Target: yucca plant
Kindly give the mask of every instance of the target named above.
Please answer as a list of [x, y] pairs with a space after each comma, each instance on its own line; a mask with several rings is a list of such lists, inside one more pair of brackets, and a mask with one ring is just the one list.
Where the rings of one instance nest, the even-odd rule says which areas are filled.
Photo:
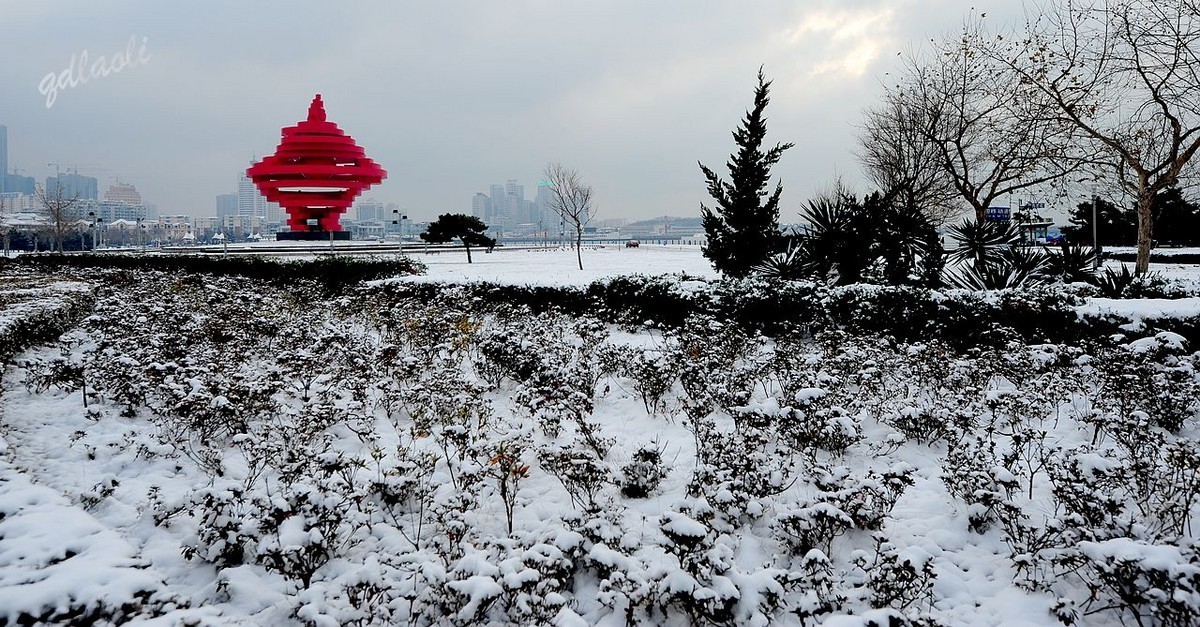
[[753, 274], [766, 278], [788, 280], [798, 280], [808, 276], [804, 263], [801, 247], [796, 241], [790, 241], [784, 251], [772, 255], [752, 269]]
[[804, 243], [799, 248], [799, 262], [805, 275], [819, 280], [842, 284], [858, 282], [871, 260], [869, 250], [871, 234], [854, 198], [842, 192], [838, 192], [829, 196], [809, 200], [801, 214], [808, 224], [797, 238]]
[[957, 248], [949, 252], [949, 260], [959, 263], [969, 262], [975, 265], [1001, 263], [1003, 253], [1019, 244], [1021, 235], [1013, 225], [974, 220], [965, 220], [949, 228], [949, 236], [958, 243]]
[[958, 245], [948, 256], [956, 265], [944, 271], [942, 280], [948, 285], [965, 289], [980, 290], [1004, 289], [1044, 283], [1048, 279], [1045, 271], [1049, 262], [1046, 254], [1040, 250], [1020, 246], [1020, 235], [1014, 225], [967, 220], [950, 228], [949, 235]]
[[1096, 252], [1093, 247], [1073, 244], [1055, 249], [1046, 248], [1047, 260], [1044, 273], [1065, 283], [1086, 282], [1092, 283], [1097, 277], [1095, 266]]
[[1133, 284], [1137, 276], [1130, 269], [1126, 264], [1122, 264], [1119, 273], [1110, 268], [1105, 269], [1103, 274], [1095, 278], [1094, 282], [1099, 290], [1101, 296], [1109, 298], [1122, 298]]
[[963, 264], [946, 270], [943, 275], [944, 282], [951, 287], [975, 291], [1006, 289], [1022, 287], [1035, 284], [1041, 282], [1039, 275], [1032, 275], [1027, 272], [1008, 265], [998, 264], [988, 264], [976, 266], [969, 264]]

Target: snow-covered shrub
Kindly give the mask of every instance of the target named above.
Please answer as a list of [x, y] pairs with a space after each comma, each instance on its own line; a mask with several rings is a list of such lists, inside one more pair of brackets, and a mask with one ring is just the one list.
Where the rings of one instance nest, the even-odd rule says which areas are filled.
[[730, 432], [718, 429], [712, 422], [703, 420], [691, 425], [696, 440], [698, 465], [687, 488], [688, 496], [706, 498], [711, 505], [725, 514], [733, 522], [746, 515], [756, 517], [763, 512], [758, 499], [783, 493], [794, 481], [793, 460], [789, 453], [772, 446], [774, 438], [765, 431], [754, 429]]
[[663, 609], [672, 608], [687, 615], [694, 624], [737, 625], [768, 625], [785, 600], [788, 573], [781, 569], [765, 567], [753, 572], [746, 572], [737, 567], [735, 556], [739, 542], [733, 535], [715, 532], [705, 523], [679, 511], [668, 511], [661, 517], [660, 528], [667, 541], [662, 547], [677, 560], [677, 569], [668, 562], [657, 564], [645, 574], [653, 591], [652, 602]]
[[1017, 478], [1002, 465], [995, 452], [996, 445], [994, 440], [980, 436], [967, 435], [950, 447], [943, 465], [942, 479], [950, 494], [966, 503], [968, 524], [972, 531], [984, 532], [1001, 517], [1009, 515], [1014, 506], [1010, 502], [1013, 493], [1019, 486]]
[[928, 338], [930, 327], [937, 322], [937, 303], [926, 289], [903, 286], [876, 286], [863, 284], [839, 287], [830, 291], [828, 299], [824, 304], [829, 316], [838, 324], [859, 333], [887, 335], [902, 340], [916, 340]]
[[599, 425], [587, 419], [594, 408], [595, 379], [592, 372], [576, 365], [567, 365], [558, 369], [539, 372], [517, 389], [514, 399], [518, 406], [536, 420], [548, 438], [556, 438], [567, 423], [571, 424], [586, 444], [599, 458], [604, 458], [615, 441], [603, 435]]
[[664, 398], [673, 385], [679, 373], [678, 355], [673, 352], [647, 348], [642, 350], [632, 350], [628, 353], [621, 373], [633, 381], [633, 389], [640, 396], [648, 414], [667, 414], [667, 408]]
[[917, 547], [902, 548], [892, 545], [881, 535], [877, 535], [873, 562], [869, 563], [864, 559], [860, 559], [858, 564], [867, 574], [867, 586], [870, 590], [869, 600], [872, 607], [879, 608], [891, 607], [900, 610], [914, 609], [922, 603], [932, 606], [933, 583], [937, 576], [934, 570], [932, 556], [927, 552]]
[[1132, 457], [1112, 449], [1081, 446], [1053, 457], [1047, 467], [1055, 497], [1065, 512], [1080, 516], [1084, 525], [1081, 531], [1088, 540], [1100, 540], [1129, 535], [1153, 540], [1168, 539], [1184, 534], [1189, 526], [1200, 489], [1200, 441], [1192, 439], [1154, 440], [1146, 456]]
[[255, 553], [257, 563], [300, 584], [303, 589], [309, 587], [317, 571], [343, 550], [356, 526], [346, 490], [333, 488], [319, 480], [286, 485], [276, 493], [263, 510], [259, 525], [260, 540]]
[[825, 555], [833, 555], [832, 544], [834, 539], [853, 530], [879, 531], [906, 487], [913, 485], [912, 475], [915, 469], [907, 463], [897, 462], [880, 473], [872, 469], [864, 475], [856, 475], [846, 466], [826, 467], [819, 464], [810, 468], [816, 492], [791, 505], [781, 506], [778, 502], [772, 526], [781, 545], [792, 555], [803, 557], [815, 549]]
[[847, 600], [847, 593], [841, 580], [834, 570], [829, 558], [821, 550], [813, 549], [802, 556], [796, 569], [789, 573], [787, 585], [789, 593], [787, 600], [788, 612], [798, 617], [803, 625], [808, 625], [809, 619], [819, 618], [844, 608]]
[[778, 511], [772, 524], [776, 532], [776, 537], [791, 555], [806, 555], [811, 551], [816, 550], [824, 554], [830, 554], [833, 540], [854, 527], [854, 522], [849, 516], [832, 502], [814, 499], [812, 502]]
[[[69, 393], [82, 388], [85, 384], [84, 367], [80, 361], [71, 358], [71, 351], [69, 346], [62, 346], [59, 354], [52, 354], [48, 356], [26, 360], [21, 364], [25, 371], [25, 384], [32, 393], [40, 394], [51, 388], [57, 388]], [[84, 397], [86, 403], [86, 393]]]
[[554, 538], [532, 535], [528, 537], [494, 540], [466, 548], [461, 556], [444, 569], [422, 566], [417, 578], [422, 583], [414, 592], [412, 621], [417, 624], [477, 625], [482, 624], [553, 624], [570, 616], [580, 620], [568, 606], [573, 597], [572, 587], [580, 567], [581, 554], [577, 536], [559, 534]]
[[631, 498], [646, 498], [655, 492], [661, 482], [667, 475], [669, 471], [664, 462], [662, 448], [656, 444], [640, 446], [632, 455], [630, 462], [622, 467], [620, 480], [621, 492], [624, 496]]
[[837, 466], [829, 468], [817, 467], [812, 468], [815, 487], [820, 491], [817, 500], [834, 504], [849, 517], [855, 528], [872, 531], [880, 529], [904, 491], [914, 483], [913, 475], [916, 469], [906, 462], [895, 462], [882, 470], [870, 469], [863, 475], [854, 474], [848, 466]]
[[1144, 412], [1158, 426], [1176, 433], [1186, 420], [1193, 417], [1200, 408], [1200, 381], [1192, 357], [1186, 354], [1186, 340], [1177, 334], [1162, 331], [1155, 336], [1140, 339], [1111, 350], [1100, 351], [1093, 363], [1101, 380], [1096, 406], [1115, 414], [1114, 422], [1129, 420], [1135, 412]]
[[254, 491], [247, 492], [238, 482], [223, 482], [196, 491], [192, 494], [186, 512], [196, 520], [196, 535], [184, 542], [182, 553], [188, 559], [199, 558], [220, 567], [238, 566], [251, 560], [261, 535], [259, 520], [267, 503]]
[[524, 333], [527, 329], [522, 325], [515, 329], [502, 327], [485, 329], [479, 342], [478, 350], [482, 358], [476, 364], [476, 369], [482, 378], [493, 385], [498, 385], [506, 378], [515, 381], [526, 381], [540, 368], [540, 357], [535, 343], [529, 340]]
[[496, 492], [502, 504], [508, 533], [513, 534], [513, 523], [518, 494], [521, 482], [529, 476], [530, 466], [522, 461], [521, 457], [527, 444], [525, 438], [517, 437], [496, 442], [491, 448], [485, 473], [495, 481]]
[[6, 361], [24, 350], [41, 343], [48, 343], [71, 330], [93, 310], [95, 294], [94, 289], [86, 283], [49, 282], [43, 277], [15, 277], [7, 276], [5, 295], [0, 302], [0, 360]]
[[763, 353], [761, 338], [753, 337], [735, 326], [705, 317], [690, 320], [686, 327], [673, 335], [677, 347], [674, 362], [679, 369], [679, 379], [690, 403], [696, 406], [720, 408], [727, 411], [747, 404], [757, 385], [766, 378], [771, 358]]
[[1150, 624], [1173, 627], [1191, 626], [1200, 622], [1200, 548], [1194, 539], [1170, 544], [1156, 544], [1130, 538], [1113, 538], [1105, 541], [1085, 541], [1066, 549], [1056, 560], [1060, 566], [1073, 574], [1090, 592], [1081, 605], [1085, 615], [1105, 610], [1115, 610], [1123, 623], [1127, 617], [1139, 625]]
[[398, 620], [393, 602], [399, 595], [397, 580], [401, 577], [396, 568], [380, 560], [379, 556], [373, 554], [366, 557], [363, 564], [357, 564], [328, 581], [316, 582], [296, 595], [295, 616], [306, 625], [317, 627], [364, 627], [368, 625], [394, 624]]
[[598, 498], [612, 481], [611, 473], [607, 465], [598, 458], [594, 450], [577, 442], [575, 446], [541, 450], [538, 454], [538, 459], [542, 468], [556, 477], [566, 490], [573, 504], [588, 513], [598, 512], [605, 503]]
[[798, 403], [797, 408], [788, 408], [779, 416], [775, 424], [781, 439], [798, 451], [807, 451], [818, 449], [837, 455], [844, 452], [863, 438], [858, 420], [846, 408], [833, 404], [831, 396], [821, 389], [812, 389], [798, 392], [795, 397]]

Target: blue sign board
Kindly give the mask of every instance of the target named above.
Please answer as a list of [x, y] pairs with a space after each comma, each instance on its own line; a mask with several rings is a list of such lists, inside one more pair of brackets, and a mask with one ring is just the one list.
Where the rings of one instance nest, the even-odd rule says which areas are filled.
[[988, 207], [985, 212], [985, 219], [989, 221], [1010, 221], [1011, 217], [1010, 207]]

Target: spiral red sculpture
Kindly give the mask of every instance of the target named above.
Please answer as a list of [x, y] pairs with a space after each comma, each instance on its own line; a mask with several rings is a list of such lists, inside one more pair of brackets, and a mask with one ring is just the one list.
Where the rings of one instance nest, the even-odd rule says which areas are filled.
[[364, 190], [386, 178], [386, 171], [366, 156], [364, 151], [334, 123], [327, 121], [321, 96], [317, 93], [310, 106], [307, 119], [282, 130], [282, 140], [274, 153], [249, 167], [245, 172], [267, 199], [282, 206], [288, 214], [289, 233], [279, 232], [277, 239], [349, 239], [349, 233], [341, 230], [340, 217]]

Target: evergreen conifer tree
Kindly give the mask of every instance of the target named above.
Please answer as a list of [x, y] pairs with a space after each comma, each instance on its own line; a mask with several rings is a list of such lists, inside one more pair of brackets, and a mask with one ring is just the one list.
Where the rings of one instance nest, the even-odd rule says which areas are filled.
[[709, 193], [717, 204], [712, 210], [702, 204], [701, 210], [704, 229], [708, 240], [702, 252], [718, 271], [733, 277], [744, 277], [756, 266], [781, 249], [784, 241], [778, 226], [778, 204], [783, 185], [779, 182], [772, 193], [768, 194], [770, 171], [785, 150], [792, 147], [793, 143], [779, 144], [764, 152], [762, 146], [766, 131], [766, 120], [763, 113], [769, 101], [770, 81], [766, 81], [760, 66], [753, 109], [747, 113], [741, 125], [732, 133], [738, 148], [727, 163], [730, 179], [727, 183], [716, 172], [701, 164], [701, 169], [706, 179]]

